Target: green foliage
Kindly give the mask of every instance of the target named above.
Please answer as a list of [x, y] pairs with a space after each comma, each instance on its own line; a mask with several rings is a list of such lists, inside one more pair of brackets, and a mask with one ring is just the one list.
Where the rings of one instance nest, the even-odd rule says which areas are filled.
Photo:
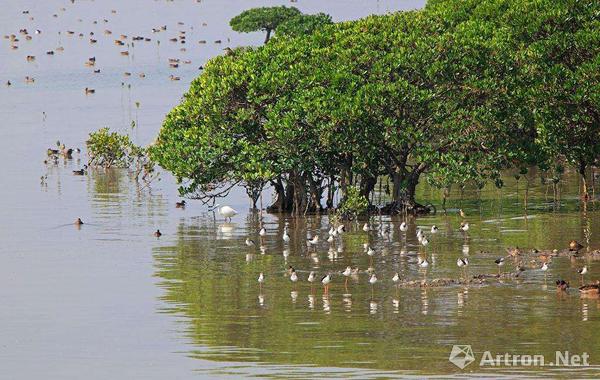
[[332, 20], [330, 15], [322, 13], [307, 15], [303, 14], [295, 16], [285, 21], [278, 26], [276, 30], [277, 35], [290, 36], [300, 36], [312, 33], [323, 26], [332, 24]]
[[561, 161], [593, 163], [598, 157], [600, 144], [595, 143], [600, 131], [600, 27], [598, 19], [600, 3], [592, 0], [431, 0], [424, 10], [404, 12], [318, 27], [309, 34], [300, 33], [293, 27], [262, 47], [236, 51], [228, 56], [213, 58], [193, 83], [181, 104], [169, 112], [152, 153], [153, 158], [177, 177], [184, 193], [218, 191], [233, 183], [271, 182], [285, 188], [286, 204], [297, 210], [320, 208], [320, 197], [325, 186], [340, 187], [343, 197], [357, 184], [363, 196], [373, 190], [376, 177], [386, 175], [393, 181], [392, 197], [395, 202], [414, 202], [415, 187], [422, 177], [438, 187], [495, 180], [498, 185], [500, 170], [538, 165], [546, 169]]
[[136, 180], [140, 174], [144, 180], [148, 180], [154, 172], [154, 162], [150, 159], [147, 148], [141, 147], [132, 143], [129, 136], [120, 134], [116, 132], [110, 132], [110, 128], [103, 128], [89, 134], [89, 138], [86, 142], [89, 159], [89, 166], [109, 168], [114, 167], [131, 169]]
[[236, 16], [230, 20], [230, 25], [234, 31], [245, 32], [265, 31], [267, 34], [265, 42], [269, 40], [272, 31], [273, 31], [282, 23], [292, 18], [301, 14], [299, 10], [294, 7], [277, 6], [275, 7], [266, 7], [254, 8], [247, 10]]
[[359, 188], [354, 186], [349, 187], [345, 197], [339, 205], [338, 210], [340, 214], [347, 217], [350, 216], [356, 217], [358, 215], [364, 213], [367, 209], [369, 205], [369, 201], [365, 196], [361, 195]]

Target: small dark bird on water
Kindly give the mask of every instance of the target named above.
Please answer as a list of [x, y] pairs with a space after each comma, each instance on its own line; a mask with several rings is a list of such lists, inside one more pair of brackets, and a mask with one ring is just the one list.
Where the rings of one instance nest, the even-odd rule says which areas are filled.
[[158, 237], [162, 236], [162, 234], [158, 228], [155, 233], [154, 231], [154, 236], [158, 238]]
[[569, 283], [563, 280], [556, 280], [556, 284], [557, 290], [564, 291], [566, 291], [569, 287]]
[[80, 219], [82, 218], [77, 218], [77, 219], [74, 224], [79, 226], [84, 224], [84, 222]]
[[176, 202], [176, 208], [185, 208], [186, 204], [186, 202], [187, 201], [183, 200], [179, 202]]

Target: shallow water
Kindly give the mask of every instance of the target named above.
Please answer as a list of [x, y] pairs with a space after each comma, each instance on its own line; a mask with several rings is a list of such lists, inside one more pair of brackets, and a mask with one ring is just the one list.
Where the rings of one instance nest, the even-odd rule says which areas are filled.
[[[395, 289], [390, 279], [397, 270], [406, 281], [460, 276], [455, 259], [469, 255], [469, 274], [497, 272], [494, 262], [510, 246], [544, 249], [563, 248], [573, 238], [591, 249], [600, 248], [598, 206], [591, 202], [585, 210], [577, 200], [577, 181], [571, 174], [565, 182], [559, 208], [545, 194], [547, 189], [532, 173], [527, 210], [524, 206], [525, 182], [507, 174], [507, 188], [453, 193], [446, 213], [409, 220], [409, 234], [398, 231], [399, 219], [381, 218], [394, 232], [389, 241], [362, 231], [362, 224], [347, 223], [347, 233], [332, 247], [324, 241], [329, 224], [327, 216], [295, 219], [279, 215], [263, 215], [268, 234], [263, 241], [264, 250], [244, 246], [246, 236], [258, 240], [258, 214], [247, 212], [247, 201], [241, 191], [234, 192], [226, 201], [242, 212], [228, 224], [194, 201], [184, 210], [173, 208], [177, 197], [174, 181], [166, 172], [150, 189], [137, 185], [125, 173], [93, 171], [83, 178], [70, 174], [86, 162], [85, 154], [57, 165], [44, 165], [45, 150], [58, 140], [82, 148], [88, 133], [103, 126], [131, 134], [136, 142], [147, 145], [155, 136], [165, 113], [177, 102], [206, 59], [221, 52], [224, 47], [261, 42], [262, 34], [236, 34], [227, 28], [227, 19], [248, 7], [264, 4], [258, 1], [152, 1], [40, 2], [31, 0], [4, 3], [0, 19], [0, 34], [16, 33], [24, 27], [43, 30], [29, 42], [20, 36], [19, 49], [10, 50], [8, 40], [0, 40], [0, 81], [12, 80], [12, 87], [0, 86], [2, 185], [0, 189], [0, 300], [0, 368], [12, 378], [141, 377], [152, 378], [204, 376], [317, 377], [358, 377], [448, 375], [537, 377], [546, 372], [562, 377], [594, 376], [600, 363], [597, 333], [600, 319], [598, 299], [581, 299], [575, 290], [558, 295], [551, 283], [559, 277], [578, 285], [577, 269], [587, 263], [591, 269], [585, 281], [598, 278], [600, 267], [592, 258], [554, 258], [546, 277], [540, 270], [528, 270], [517, 280], [433, 289]], [[473, 363], [462, 372], [447, 360], [453, 344], [471, 344], [478, 360], [482, 352], [554, 355], [556, 350], [590, 354], [591, 368], [482, 368]], [[423, 2], [304, 1], [293, 4], [308, 12], [326, 11], [339, 20], [418, 6]], [[371, 289], [364, 272], [344, 286], [343, 276], [335, 273], [329, 297], [316, 284], [313, 289], [304, 281], [310, 270], [339, 272], [349, 265], [374, 268], [380, 281]], [[149, 36], [153, 41], [136, 43], [126, 58], [112, 42], [121, 34]], [[419, 246], [414, 233], [417, 226], [428, 229], [434, 223], [441, 228], [425, 249]], [[458, 208], [463, 208], [472, 226], [467, 235], [459, 232]], [[440, 206], [440, 194], [423, 186], [418, 197]], [[181, 30], [188, 32], [187, 52], [180, 52], [182, 45], [167, 41]], [[288, 264], [296, 267], [302, 281], [294, 287], [284, 273]], [[433, 261], [426, 274], [417, 268], [417, 255], [426, 255]], [[192, 64], [170, 69], [167, 63], [169, 56], [192, 60]], [[316, 248], [307, 249], [305, 237], [318, 231], [322, 240]], [[288, 220], [293, 243], [287, 248], [279, 238]], [[363, 251], [364, 242], [370, 242], [377, 252], [372, 262]], [[100, 75], [82, 64], [95, 55]], [[264, 288], [260, 290], [255, 278], [261, 270], [267, 276]], [[44, 52], [60, 45], [66, 50], [49, 57]], [[79, 216], [87, 223], [78, 230], [70, 223]], [[152, 34], [151, 28], [167, 24], [169, 31]], [[88, 32], [94, 31], [99, 43], [90, 46]], [[24, 75], [35, 76], [35, 84], [24, 84]], [[158, 240], [151, 236], [156, 227], [165, 234]], [[96, 88], [95, 95], [84, 96], [84, 87]], [[169, 74], [181, 76], [181, 82], [169, 81]], [[48, 174], [47, 185], [40, 186], [40, 176]], [[36, 62], [26, 62], [25, 55], [36, 55]], [[29, 8], [33, 22], [20, 12]], [[509, 260], [502, 270], [513, 270]]]

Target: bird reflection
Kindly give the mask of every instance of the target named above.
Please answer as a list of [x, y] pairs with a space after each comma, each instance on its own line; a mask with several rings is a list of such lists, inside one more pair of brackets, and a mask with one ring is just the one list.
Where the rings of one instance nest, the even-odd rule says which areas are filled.
[[267, 250], [266, 246], [262, 245], [259, 247], [260, 251], [261, 255], [267, 254], [266, 253], [266, 248]]
[[378, 303], [375, 301], [371, 300], [369, 306], [370, 310], [370, 314], [376, 314], [378, 309]]
[[264, 307], [265, 302], [265, 298], [264, 295], [260, 294], [258, 296], [258, 300], [259, 306]]
[[218, 230], [221, 239], [230, 239], [234, 237], [233, 233], [236, 227], [236, 223], [223, 223], [218, 226]]
[[308, 303], [309, 309], [313, 310], [315, 307], [315, 296], [313, 294], [309, 294], [308, 297]]
[[423, 315], [427, 315], [428, 313], [428, 306], [429, 306], [427, 290], [425, 289], [424, 288], [421, 292], [421, 303], [422, 309], [421, 311]]
[[284, 249], [282, 255], [283, 253], [284, 261], [288, 262], [287, 261], [287, 257], [288, 258], [290, 254], [290, 250], [287, 248]]
[[398, 314], [399, 313], [399, 309], [400, 303], [399, 299], [394, 298], [393, 300], [392, 298], [392, 303], [394, 310], [394, 314]]
[[352, 301], [351, 294], [344, 294], [343, 296], [344, 310], [347, 312], [351, 312], [352, 308]]
[[325, 293], [322, 297], [323, 305], [323, 309], [328, 315], [331, 311], [330, 300], [328, 295], [326, 294]]
[[298, 296], [298, 291], [294, 290], [293, 292], [292, 290], [290, 294], [292, 302], [293, 303], [295, 304], [297, 300]]

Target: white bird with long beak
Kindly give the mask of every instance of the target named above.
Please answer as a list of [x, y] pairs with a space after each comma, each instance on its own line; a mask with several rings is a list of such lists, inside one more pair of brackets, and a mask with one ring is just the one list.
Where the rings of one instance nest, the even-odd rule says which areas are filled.
[[290, 236], [288, 232], [287, 225], [284, 229], [284, 234], [283, 232], [282, 238], [285, 243], [289, 243], [290, 241]]
[[339, 225], [337, 228], [338, 235], [339, 234], [341, 235], [344, 231], [345, 233], [345, 226], [342, 224], [343, 225]]
[[434, 224], [431, 228], [431, 233], [434, 234], [438, 232], [439, 230], [439, 228], [435, 225]]
[[327, 241], [329, 243], [333, 243], [334, 241], [335, 240], [333, 235], [329, 235]]
[[421, 241], [420, 241], [421, 243], [424, 247], [428, 245], [429, 243], [429, 241], [425, 235], [422, 235]]
[[429, 261], [426, 259], [422, 259], [420, 256], [418, 259], [418, 263], [419, 267], [423, 268], [427, 268], [429, 265]]
[[[229, 206], [223, 206], [218, 209], [220, 215], [231, 221], [231, 218], [237, 214], [238, 212], [231, 207]], [[218, 204], [212, 208], [213, 210], [218, 207], [220, 206]]]
[[464, 232], [468, 231], [470, 227], [468, 222], [461, 222], [460, 230]]
[[399, 274], [397, 271], [392, 278], [392, 280], [395, 284], [399, 282], [400, 278]]
[[245, 242], [246, 246], [250, 247], [255, 245], [255, 242], [252, 240], [248, 238], [246, 238]]
[[363, 231], [365, 232], [369, 232], [370, 230], [369, 224], [367, 223], [365, 223], [362, 228]]
[[259, 236], [263, 237], [266, 236], [267, 232], [265, 228], [266, 227], [262, 227], [259, 231]]
[[369, 281], [370, 284], [373, 285], [378, 281], [377, 277], [376, 277], [375, 273], [373, 273], [370, 278]]

